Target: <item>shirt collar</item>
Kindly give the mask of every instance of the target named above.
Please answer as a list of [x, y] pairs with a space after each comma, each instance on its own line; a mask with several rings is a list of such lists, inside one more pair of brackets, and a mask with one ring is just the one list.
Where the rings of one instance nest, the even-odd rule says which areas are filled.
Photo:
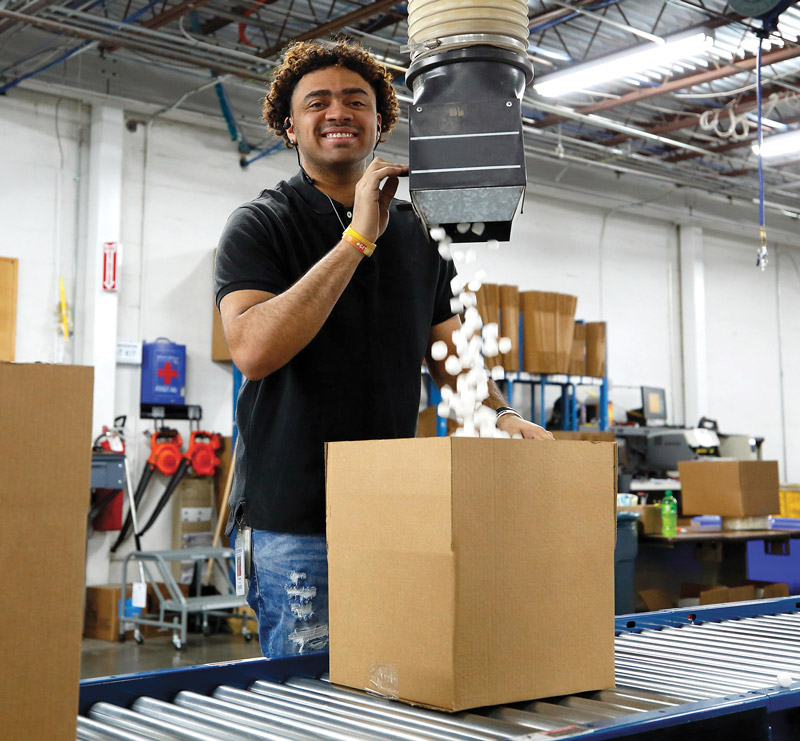
[[301, 170], [288, 181], [289, 186], [319, 215], [329, 214], [333, 212], [331, 200], [326, 195], [309, 183], [304, 176]]

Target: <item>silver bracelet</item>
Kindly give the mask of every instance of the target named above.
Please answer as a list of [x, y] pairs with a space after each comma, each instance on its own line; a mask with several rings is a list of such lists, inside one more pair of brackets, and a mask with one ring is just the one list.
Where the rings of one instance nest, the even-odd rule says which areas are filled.
[[521, 419], [523, 419], [522, 415], [514, 409], [510, 407], [501, 407], [496, 410], [496, 421], [498, 421], [501, 417], [505, 415], [512, 414], [516, 416]]

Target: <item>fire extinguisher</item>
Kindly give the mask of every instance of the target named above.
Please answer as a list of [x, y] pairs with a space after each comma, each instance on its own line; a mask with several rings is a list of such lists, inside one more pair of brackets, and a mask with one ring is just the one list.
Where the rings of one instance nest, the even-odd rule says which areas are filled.
[[[109, 531], [120, 530], [122, 522], [123, 489], [98, 488], [93, 490], [92, 503], [88, 516], [88, 521], [93, 531]], [[126, 422], [126, 415], [115, 417], [113, 427], [103, 426], [101, 434], [93, 441], [92, 448], [93, 452], [101, 452], [124, 457], [125, 451], [124, 427]]]

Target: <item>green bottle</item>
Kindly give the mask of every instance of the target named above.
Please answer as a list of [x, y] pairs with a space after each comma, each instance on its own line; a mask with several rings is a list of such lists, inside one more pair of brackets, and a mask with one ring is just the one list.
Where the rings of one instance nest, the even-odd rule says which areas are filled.
[[677, 534], [677, 501], [673, 496], [672, 491], [667, 491], [661, 502], [662, 536], [667, 537], [675, 537]]

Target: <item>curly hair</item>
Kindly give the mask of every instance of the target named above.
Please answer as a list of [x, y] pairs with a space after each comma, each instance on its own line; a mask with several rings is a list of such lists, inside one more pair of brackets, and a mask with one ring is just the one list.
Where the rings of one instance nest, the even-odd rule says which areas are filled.
[[398, 106], [391, 76], [383, 65], [378, 62], [357, 42], [337, 37], [330, 43], [316, 41], [292, 43], [283, 50], [283, 62], [275, 69], [269, 89], [263, 103], [262, 114], [263, 119], [275, 134], [284, 138], [287, 147], [292, 147], [284, 127], [284, 122], [290, 115], [291, 98], [298, 81], [308, 73], [334, 66], [343, 67], [360, 75], [371, 85], [375, 94], [377, 111], [381, 117], [381, 136], [380, 141], [384, 141], [384, 134], [388, 134], [398, 120]]

